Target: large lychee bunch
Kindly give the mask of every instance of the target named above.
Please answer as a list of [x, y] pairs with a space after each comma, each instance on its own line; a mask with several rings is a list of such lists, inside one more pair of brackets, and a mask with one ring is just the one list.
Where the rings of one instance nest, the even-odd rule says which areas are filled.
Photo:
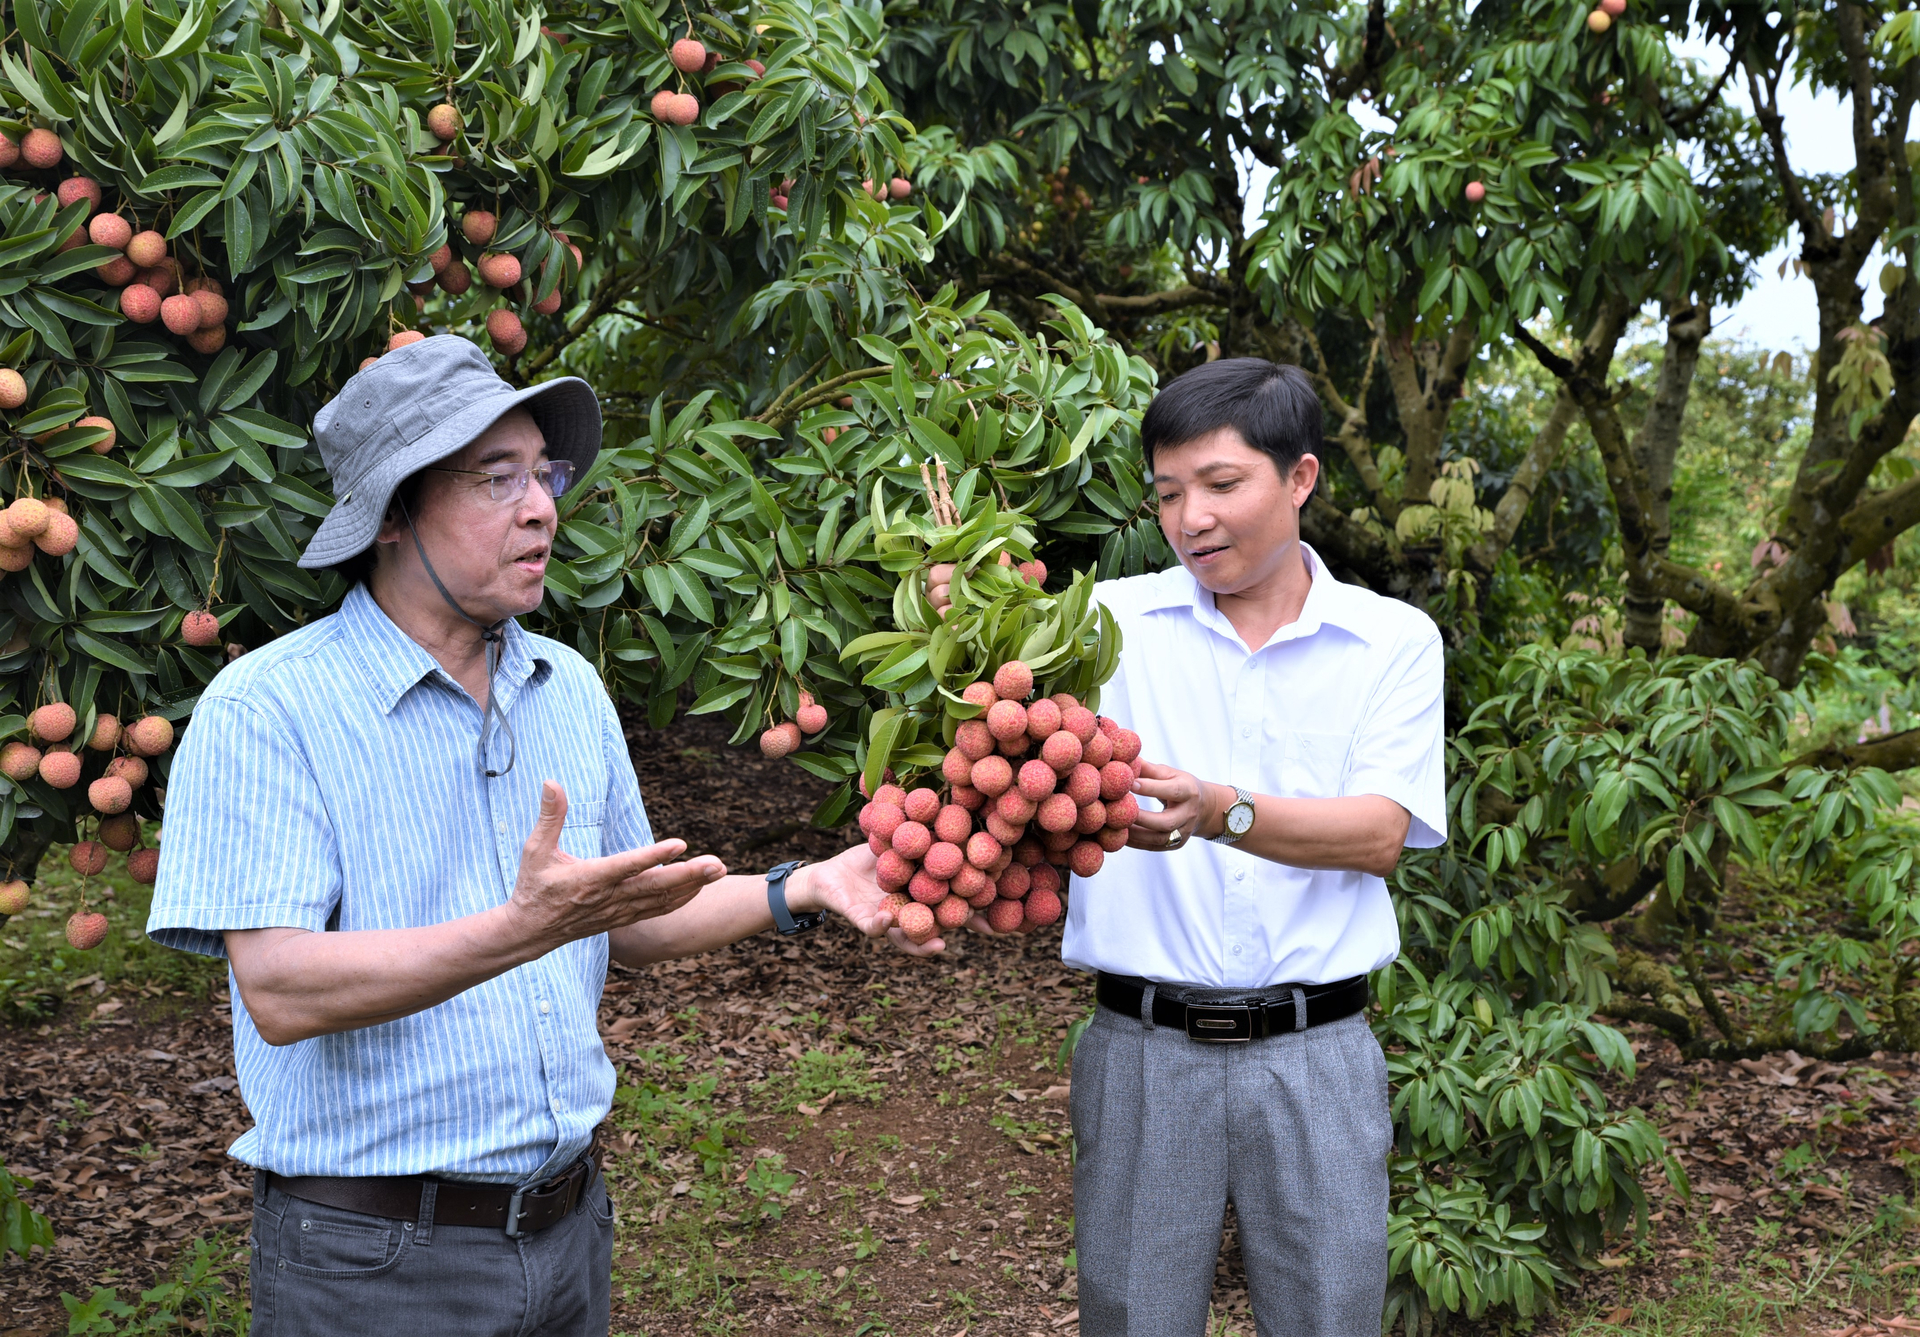
[[[967, 684], [960, 698], [975, 714], [956, 723], [939, 771], [947, 790], [883, 784], [860, 812], [859, 825], [877, 859], [876, 876], [883, 888], [931, 909], [935, 929], [956, 929], [980, 911], [997, 932], [1031, 931], [1058, 921], [1068, 875], [1091, 877], [1101, 870], [1106, 854], [1122, 847], [1139, 810], [1131, 789], [1141, 770], [1139, 737], [1065, 692], [1031, 701], [1035, 678], [1029, 665], [1015, 659], [1001, 664], [991, 679]], [[900, 926], [918, 941], [919, 916], [912, 925], [896, 912]]]

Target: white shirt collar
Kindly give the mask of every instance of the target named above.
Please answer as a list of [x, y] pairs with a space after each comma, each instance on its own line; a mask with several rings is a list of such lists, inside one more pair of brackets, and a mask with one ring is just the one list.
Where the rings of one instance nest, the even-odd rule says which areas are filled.
[[[1300, 545], [1311, 575], [1311, 586], [1298, 618], [1278, 630], [1267, 644], [1276, 644], [1313, 635], [1326, 626], [1336, 627], [1367, 643], [1373, 645], [1384, 631], [1367, 598], [1335, 579], [1315, 551], [1303, 540]], [[1139, 606], [1142, 613], [1188, 608], [1198, 622], [1240, 644], [1239, 636], [1225, 616], [1218, 611], [1213, 595], [1183, 566], [1178, 579], [1168, 579], [1158, 597]]]

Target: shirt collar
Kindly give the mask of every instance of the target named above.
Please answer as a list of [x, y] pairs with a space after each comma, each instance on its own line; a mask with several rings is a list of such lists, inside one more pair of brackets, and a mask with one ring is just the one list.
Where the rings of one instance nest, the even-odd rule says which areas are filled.
[[[1302, 541], [1300, 545], [1312, 577], [1309, 592], [1297, 620], [1279, 629], [1271, 643], [1297, 639], [1314, 634], [1324, 626], [1336, 627], [1371, 645], [1379, 630], [1364, 590], [1338, 582], [1310, 545]], [[1142, 608], [1143, 613], [1188, 608], [1202, 625], [1212, 627], [1239, 643], [1238, 635], [1218, 610], [1213, 597], [1188, 570], [1180, 566], [1178, 578], [1165, 581], [1157, 597]]]
[[[376, 693], [376, 700], [383, 714], [390, 713], [413, 687], [438, 672], [444, 681], [452, 683], [432, 655], [398, 628], [372, 596], [363, 582], [350, 590], [338, 613]], [[511, 618], [506, 624], [505, 643], [496, 683], [505, 709], [518, 689], [537, 676], [543, 678], [551, 671], [549, 660], [532, 654], [526, 632]]]

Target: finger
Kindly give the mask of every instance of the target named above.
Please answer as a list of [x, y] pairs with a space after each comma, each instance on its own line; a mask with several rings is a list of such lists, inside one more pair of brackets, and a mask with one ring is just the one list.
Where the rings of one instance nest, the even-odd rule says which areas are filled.
[[951, 604], [951, 586], [947, 584], [941, 584], [933, 587], [929, 592], [929, 600], [937, 607], [943, 607]]
[[930, 587], [938, 585], [947, 585], [951, 583], [957, 570], [957, 563], [938, 563], [931, 567], [928, 574], [928, 583]]
[[1156, 812], [1144, 811], [1140, 812], [1129, 829], [1151, 831], [1163, 835], [1191, 820], [1192, 814], [1184, 814], [1175, 808]]
[[[582, 875], [601, 879], [610, 883], [634, 876], [648, 869], [666, 864], [686, 853], [686, 842], [676, 837], [655, 844], [594, 859], [580, 860], [578, 871]], [[699, 856], [705, 859], [716, 859], [712, 856]]]
[[620, 880], [623, 889], [639, 889], [672, 885], [685, 881], [706, 885], [726, 875], [727, 869], [716, 856], [704, 855], [685, 861], [664, 863], [638, 871]]
[[1135, 794], [1168, 803], [1187, 801], [1197, 797], [1195, 784], [1183, 773], [1176, 772], [1173, 779], [1141, 777], [1133, 782], [1131, 789]]
[[1176, 768], [1168, 765], [1146, 761], [1142, 763], [1142, 775], [1151, 779], [1164, 781], [1184, 774]]
[[1129, 847], [1157, 853], [1174, 851], [1185, 847], [1187, 842], [1184, 838], [1178, 845], [1169, 843], [1170, 832], [1135, 826], [1128, 828], [1128, 843]]
[[976, 912], [970, 916], [965, 926], [971, 931], [990, 937], [1008, 936], [992, 928], [991, 924], [986, 915]]
[[531, 862], [537, 865], [551, 860], [558, 851], [558, 843], [568, 806], [567, 797], [563, 788], [557, 781], [543, 780], [539, 815], [523, 846], [522, 864]]
[[898, 927], [887, 930], [890, 942], [902, 953], [913, 956], [927, 956], [936, 955], [943, 951], [945, 946], [943, 939], [936, 937], [923, 944], [915, 944]]

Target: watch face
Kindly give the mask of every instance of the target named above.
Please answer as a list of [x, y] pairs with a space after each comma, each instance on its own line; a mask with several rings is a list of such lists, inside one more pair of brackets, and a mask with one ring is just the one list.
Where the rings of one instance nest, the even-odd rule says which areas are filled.
[[1235, 804], [1228, 811], [1226, 823], [1228, 830], [1236, 835], [1244, 835], [1253, 825], [1254, 812], [1251, 805]]

